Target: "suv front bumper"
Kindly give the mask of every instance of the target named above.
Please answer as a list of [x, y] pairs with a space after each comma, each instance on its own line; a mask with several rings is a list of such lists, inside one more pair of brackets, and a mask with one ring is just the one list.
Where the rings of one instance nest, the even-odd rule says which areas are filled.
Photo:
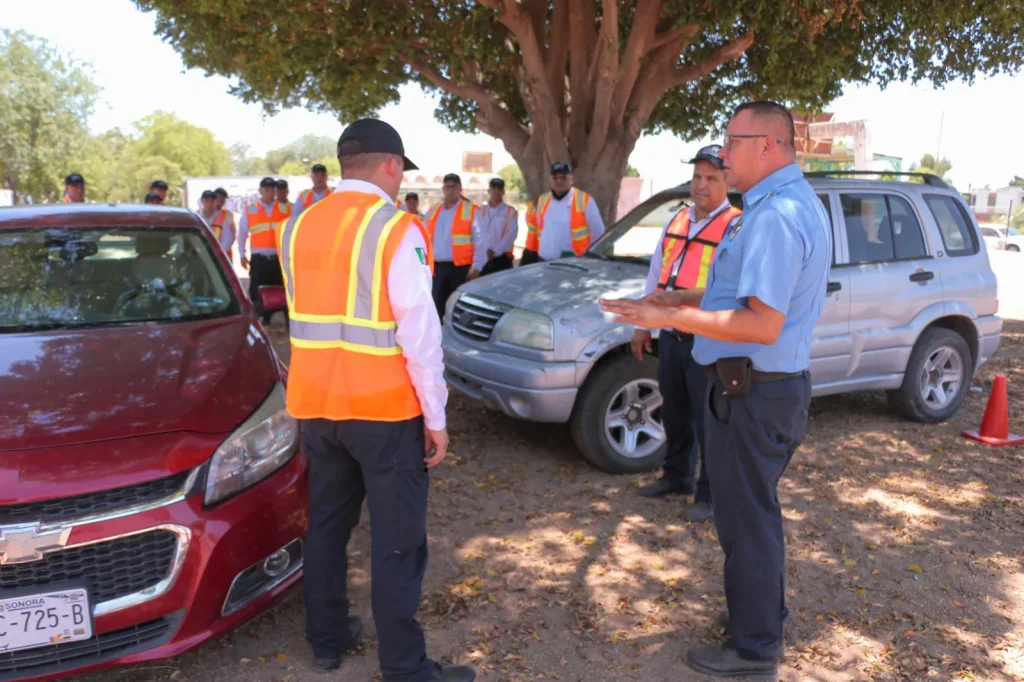
[[540, 422], [563, 423], [569, 421], [578, 391], [576, 384], [577, 366], [572, 362], [542, 362], [527, 360], [498, 351], [480, 350], [478, 346], [465, 343], [448, 327], [444, 327], [443, 334], [444, 375], [448, 384], [460, 393], [490, 409], [499, 411], [515, 418]]

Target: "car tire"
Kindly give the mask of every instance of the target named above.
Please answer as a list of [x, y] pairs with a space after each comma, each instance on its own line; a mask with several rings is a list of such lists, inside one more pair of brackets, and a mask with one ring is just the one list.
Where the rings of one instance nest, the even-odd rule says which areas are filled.
[[1010, 252], [1020, 252], [1020, 248], [1018, 245], [1014, 244], [1009, 244], [1011, 245], [1007, 245], [1006, 250]]
[[[959, 410], [967, 395], [973, 374], [973, 357], [964, 338], [952, 330], [932, 326], [924, 331], [913, 348], [904, 375], [903, 383], [898, 390], [887, 392], [890, 405], [908, 420], [925, 423], [935, 423], [947, 420]], [[954, 384], [953, 377], [959, 373], [959, 380]]]
[[[657, 358], [646, 355], [641, 363], [630, 355], [622, 354], [603, 363], [592, 371], [580, 392], [570, 421], [572, 436], [583, 457], [596, 468], [615, 474], [637, 473], [655, 470], [662, 464], [666, 451], [664, 429], [661, 419], [661, 395], [657, 385]], [[655, 436], [659, 430], [661, 435], [659, 444]], [[617, 425], [629, 423], [633, 428]], [[631, 441], [634, 450], [629, 453]]]

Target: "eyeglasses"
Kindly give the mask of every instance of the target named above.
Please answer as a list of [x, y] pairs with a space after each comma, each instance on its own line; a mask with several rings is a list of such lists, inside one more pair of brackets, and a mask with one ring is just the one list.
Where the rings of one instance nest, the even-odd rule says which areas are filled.
[[754, 139], [764, 137], [773, 138], [777, 144], [782, 144], [782, 140], [769, 134], [725, 134], [722, 147], [731, 148], [733, 139]]

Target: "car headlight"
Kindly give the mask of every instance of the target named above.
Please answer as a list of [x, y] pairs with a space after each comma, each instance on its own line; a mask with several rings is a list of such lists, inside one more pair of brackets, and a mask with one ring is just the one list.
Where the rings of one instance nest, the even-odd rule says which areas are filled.
[[506, 315], [501, 322], [498, 337], [499, 341], [519, 346], [540, 350], [554, 350], [554, 332], [552, 319], [545, 315], [524, 310], [514, 310]]
[[457, 291], [451, 294], [448, 298], [446, 302], [445, 309], [445, 319], [450, 321], [455, 306], [458, 300], [462, 293]]
[[297, 451], [299, 430], [298, 423], [285, 409], [285, 389], [279, 381], [267, 398], [243, 424], [219, 446], [210, 461], [205, 492], [205, 504], [212, 505], [247, 488], [264, 479], [288, 462]]

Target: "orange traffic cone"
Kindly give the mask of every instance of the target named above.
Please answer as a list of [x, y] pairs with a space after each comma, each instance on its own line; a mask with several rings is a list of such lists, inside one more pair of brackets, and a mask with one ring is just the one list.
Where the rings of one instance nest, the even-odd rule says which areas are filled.
[[1024, 443], [1024, 437], [1009, 432], [1009, 423], [1006, 375], [996, 375], [991, 392], [981, 424], [980, 430], [965, 431], [962, 435], [991, 446], [1001, 446], [1018, 445]]

